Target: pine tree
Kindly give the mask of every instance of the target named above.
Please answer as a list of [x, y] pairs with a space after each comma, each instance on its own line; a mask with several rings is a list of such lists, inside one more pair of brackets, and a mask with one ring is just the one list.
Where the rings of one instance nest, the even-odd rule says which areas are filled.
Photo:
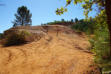
[[32, 20], [31, 19], [32, 15], [29, 10], [28, 10], [26, 6], [23, 6], [19, 7], [16, 14], [15, 15], [16, 18], [13, 22], [13, 27], [20, 26], [28, 26], [32, 25]]

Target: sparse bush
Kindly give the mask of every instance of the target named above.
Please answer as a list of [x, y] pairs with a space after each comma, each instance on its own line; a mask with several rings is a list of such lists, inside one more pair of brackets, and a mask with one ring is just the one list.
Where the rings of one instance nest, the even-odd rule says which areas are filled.
[[24, 31], [17, 31], [19, 32], [14, 32], [6, 36], [5, 35], [5, 39], [3, 39], [2, 44], [5, 46], [17, 45], [22, 44], [33, 41], [34, 39], [32, 35], [33, 34], [28, 33], [30, 32]]

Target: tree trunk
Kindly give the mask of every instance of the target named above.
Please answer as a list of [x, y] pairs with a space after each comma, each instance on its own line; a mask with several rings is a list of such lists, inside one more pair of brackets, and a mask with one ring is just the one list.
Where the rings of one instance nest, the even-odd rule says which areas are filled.
[[105, 0], [106, 2], [105, 8], [106, 10], [107, 18], [107, 22], [109, 31], [110, 39], [110, 59], [111, 57], [111, 0]]

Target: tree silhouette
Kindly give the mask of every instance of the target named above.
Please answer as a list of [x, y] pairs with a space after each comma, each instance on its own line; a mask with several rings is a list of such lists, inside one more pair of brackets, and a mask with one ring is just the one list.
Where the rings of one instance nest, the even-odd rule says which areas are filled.
[[72, 24], [74, 21], [72, 18], [71, 20]]
[[65, 20], [63, 19], [60, 20], [63, 22], [65, 22]]
[[15, 15], [16, 18], [13, 22], [13, 27], [20, 26], [28, 26], [32, 25], [32, 20], [31, 19], [32, 15], [29, 10], [28, 10], [26, 6], [23, 6], [19, 7], [16, 14]]
[[78, 22], [78, 18], [75, 18], [75, 23], [77, 23]]

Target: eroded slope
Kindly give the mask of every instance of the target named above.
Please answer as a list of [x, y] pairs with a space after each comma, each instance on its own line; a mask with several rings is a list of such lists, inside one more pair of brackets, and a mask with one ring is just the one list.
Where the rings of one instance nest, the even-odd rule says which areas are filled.
[[86, 37], [78, 35], [79, 34], [73, 33], [75, 34], [70, 34], [62, 32], [60, 32], [59, 31], [58, 36], [56, 31], [50, 31], [43, 37], [38, 41], [38, 40], [31, 43], [19, 46], [4, 47], [0, 46], [0, 74], [92, 74], [99, 74], [98, 68], [94, 66], [93, 59], [93, 55], [90, 53], [86, 52], [86, 51], [90, 46], [90, 45]]

